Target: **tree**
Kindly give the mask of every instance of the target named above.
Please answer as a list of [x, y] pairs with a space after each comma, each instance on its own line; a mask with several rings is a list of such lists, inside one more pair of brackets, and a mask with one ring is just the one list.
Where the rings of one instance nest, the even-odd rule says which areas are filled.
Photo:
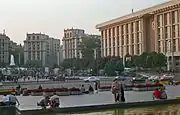
[[121, 74], [124, 70], [123, 60], [122, 59], [117, 61], [116, 60], [116, 64], [115, 67], [116, 65], [115, 70], [116, 72], [117, 70], [118, 74]]
[[105, 65], [104, 69], [105, 73], [109, 76], [115, 76], [116, 74], [115, 69], [116, 71], [116, 61], [112, 60], [108, 61]]
[[[83, 60], [84, 64], [82, 64], [87, 66], [85, 67], [83, 68], [92, 68], [94, 66], [92, 62], [94, 62], [95, 52], [98, 52], [99, 53], [100, 49], [100, 39], [97, 38], [93, 36], [87, 36], [82, 38], [82, 42], [80, 43], [79, 47], [83, 56]], [[97, 54], [99, 55], [101, 54]], [[99, 57], [101, 56], [97, 56]]]

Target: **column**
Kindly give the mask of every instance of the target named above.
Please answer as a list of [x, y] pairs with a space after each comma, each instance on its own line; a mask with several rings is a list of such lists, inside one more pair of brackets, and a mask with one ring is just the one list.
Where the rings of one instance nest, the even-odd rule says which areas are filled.
[[111, 52], [110, 56], [113, 56], [114, 54], [114, 50], [113, 37], [114, 37], [113, 32], [113, 28], [111, 28], [111, 37], [110, 35], [111, 43]]
[[114, 34], [115, 32], [114, 38], [115, 36], [115, 50], [114, 53], [115, 51], [115, 56], [118, 56], [118, 50], [117, 37], [118, 36], [117, 33], [117, 27], [116, 25], [114, 32], [115, 30]]
[[109, 28], [107, 28], [107, 52], [106, 56], [109, 56], [110, 55], [109, 50], [109, 43], [110, 45], [109, 36]]

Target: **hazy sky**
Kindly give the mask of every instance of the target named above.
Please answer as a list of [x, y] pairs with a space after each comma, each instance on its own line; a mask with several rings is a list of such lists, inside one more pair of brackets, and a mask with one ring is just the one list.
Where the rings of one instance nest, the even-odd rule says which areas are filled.
[[169, 0], [0, 0], [0, 32], [3, 32], [3, 29], [6, 29], [6, 33], [12, 40], [22, 44], [27, 32], [40, 32], [48, 34], [50, 36], [57, 38], [63, 38], [63, 32], [64, 28], [82, 28], [86, 30], [86, 33], [92, 34], [94, 33], [99, 34], [98, 30], [95, 29], [95, 25], [102, 22], [118, 17], [131, 12], [134, 7], [134, 11], [151, 6], [158, 3], [164, 2]]

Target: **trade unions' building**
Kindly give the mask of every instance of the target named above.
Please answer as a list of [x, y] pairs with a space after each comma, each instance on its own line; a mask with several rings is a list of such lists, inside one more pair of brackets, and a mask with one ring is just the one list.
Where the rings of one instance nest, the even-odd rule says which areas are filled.
[[180, 66], [180, 0], [172, 0], [167, 2], [150, 7], [146, 9], [140, 10], [142, 11], [133, 12], [130, 14], [111, 20], [97, 25], [96, 28], [100, 30], [101, 32], [101, 54], [103, 57], [112, 56], [118, 56], [123, 57], [128, 54], [131, 55], [139, 55], [144, 52], [150, 52], [154, 51], [163, 53], [167, 56], [174, 57], [177, 66]]

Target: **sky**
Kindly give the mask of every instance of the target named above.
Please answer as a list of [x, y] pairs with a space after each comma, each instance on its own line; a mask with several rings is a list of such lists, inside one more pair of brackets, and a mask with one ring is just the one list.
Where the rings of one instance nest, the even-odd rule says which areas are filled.
[[134, 11], [135, 11], [152, 6], [156, 4], [164, 2], [169, 0], [0, 0], [0, 33], [2, 33], [4, 28], [6, 30], [6, 34], [10, 37], [10, 39], [18, 43], [23, 43], [26, 37], [26, 33], [34, 33], [38, 32], [44, 33], [52, 37], [61, 39], [63, 37], [63, 33], [64, 29], [71, 28], [76, 28], [85, 29], [86, 33], [91, 34], [100, 34], [98, 30], [94, 27], [98, 24], [108, 20], [122, 16], [126, 14], [131, 13], [133, 7]]

